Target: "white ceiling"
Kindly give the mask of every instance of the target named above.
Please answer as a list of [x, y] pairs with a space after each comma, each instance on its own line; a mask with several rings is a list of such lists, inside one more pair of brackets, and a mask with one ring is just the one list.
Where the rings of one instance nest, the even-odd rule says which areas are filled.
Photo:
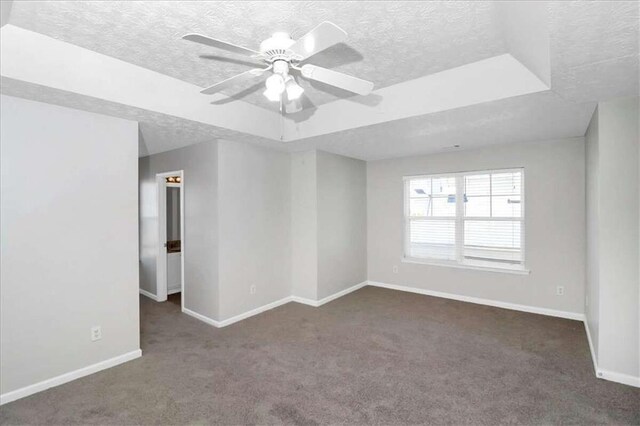
[[[24, 1], [15, 2], [9, 23], [204, 87], [250, 69], [251, 59], [182, 40], [181, 35], [196, 32], [255, 49], [275, 31], [285, 31], [298, 38], [324, 20], [332, 21], [348, 32], [348, 44], [340, 44], [310, 59], [310, 63], [331, 68], [372, 81], [379, 88], [501, 54], [506, 52], [498, 17], [498, 8], [492, 2], [370, 2], [365, 4], [356, 2], [247, 2], [95, 1], [87, 2], [77, 1], [55, 2]], [[309, 102], [317, 106], [351, 94], [316, 82], [312, 86], [301, 79]], [[277, 105], [266, 100], [262, 95], [262, 84], [234, 88], [225, 93], [264, 107], [277, 109]]]
[[[240, 58], [178, 39], [183, 33], [198, 32], [254, 48], [274, 30], [287, 30], [297, 37], [325, 19], [336, 23], [349, 33], [348, 45], [338, 45], [308, 61], [374, 81], [389, 94], [401, 83], [508, 52], [513, 53], [505, 23], [508, 18], [499, 2], [264, 2], [62, 2], [14, 1], [9, 18], [9, 25], [21, 27], [203, 87], [247, 69], [245, 64], [232, 63]], [[364, 159], [377, 159], [438, 151], [457, 143], [467, 148], [495, 143], [511, 143], [583, 135], [596, 102], [621, 96], [638, 96], [638, 2], [544, 2], [544, 19], [535, 30], [547, 36], [550, 90], [355, 128], [284, 142], [226, 127], [222, 124], [210, 125], [107, 100], [35, 85], [15, 77], [2, 79], [2, 93], [139, 120], [148, 152], [158, 152], [210, 139], [246, 140], [290, 151], [317, 148]], [[313, 116], [316, 109], [326, 112], [348, 95], [323, 87], [306, 88], [309, 99], [302, 120]], [[231, 91], [216, 101], [217, 107], [229, 109], [244, 102], [270, 107], [263, 99], [258, 86]], [[368, 105], [377, 112], [375, 103], [358, 97], [350, 99]], [[199, 55], [219, 56], [225, 60], [203, 58]], [[277, 114], [270, 114], [268, 119], [278, 120]]]
[[119, 103], [111, 102], [101, 99], [8, 78], [2, 77], [0, 83], [4, 94], [96, 113], [118, 117], [122, 117], [139, 122], [140, 136], [140, 155], [145, 156], [151, 153], [157, 153], [179, 148], [198, 143], [219, 139], [224, 139], [257, 143], [275, 149], [286, 150], [281, 142], [244, 133], [181, 118]]

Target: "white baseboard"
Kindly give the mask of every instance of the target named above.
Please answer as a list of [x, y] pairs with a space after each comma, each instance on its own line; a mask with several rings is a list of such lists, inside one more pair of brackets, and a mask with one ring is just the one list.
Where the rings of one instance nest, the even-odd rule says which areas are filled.
[[245, 319], [259, 314], [266, 311], [283, 305], [290, 302], [296, 302], [316, 307], [320, 306], [345, 295], [366, 286], [368, 281], [363, 282], [334, 294], [317, 301], [295, 296], [289, 296], [235, 316], [227, 319], [218, 321], [188, 309], [184, 308], [182, 312], [215, 327], [220, 328], [230, 325]]
[[191, 310], [186, 308], [182, 308], [182, 312], [190, 316], [206, 323], [215, 327], [219, 328], [221, 327], [220, 322], [212, 319], [204, 315], [195, 312]]
[[373, 281], [368, 281], [368, 285], [378, 287], [409, 292], [431, 296], [466, 302], [519, 311], [544, 315], [580, 321], [584, 321], [584, 314], [550, 309], [510, 303], [474, 297], [441, 292], [412, 287], [389, 284]]
[[224, 320], [219, 321], [219, 327], [224, 327], [245, 319], [250, 317], [272, 309], [290, 302], [292, 301], [292, 296], [288, 296], [284, 298], [270, 303], [246, 312], [232, 317]]
[[318, 307], [352, 292], [353, 292], [367, 285], [369, 281], [363, 281], [363, 282], [326, 297], [322, 299], [316, 301], [311, 299], [294, 296], [291, 297], [292, 301], [315, 307]]
[[638, 377], [626, 374], [609, 371], [608, 370], [598, 369], [596, 375], [599, 378], [638, 388], [640, 388], [640, 377]]
[[293, 302], [294, 302], [307, 305], [314, 307], [318, 307], [318, 301], [316, 301], [312, 299], [305, 298], [297, 296], [292, 296], [291, 298]]
[[619, 383], [640, 388], [640, 377], [636, 377], [631, 375], [620, 373], [602, 369], [599, 368], [594, 347], [594, 342], [593, 342], [589, 326], [587, 321], [585, 318], [584, 324], [586, 332], [593, 363], [595, 375], [599, 378]]
[[285, 304], [291, 302], [293, 299], [289, 296], [284, 298], [259, 307], [227, 319], [218, 321], [201, 314], [195, 312], [186, 308], [182, 308], [182, 312], [186, 314], [218, 328], [224, 327], [269, 310]]
[[168, 289], [167, 294], [168, 295], [174, 294], [176, 293], [180, 293], [182, 291], [181, 287], [179, 287], [172, 289]]
[[93, 364], [43, 381], [0, 395], [0, 405], [2, 405], [17, 400], [45, 390], [89, 375], [118, 365], [134, 359], [139, 358], [143, 352], [139, 349], [134, 351]]
[[592, 359], [592, 361], [594, 369], [594, 373], [598, 376], [598, 371], [596, 354], [593, 340], [592, 339], [590, 329], [586, 318], [585, 316], [584, 325], [587, 337], [589, 347]]
[[139, 293], [146, 297], [147, 297], [157, 302], [158, 300], [157, 296], [145, 290], [140, 288], [139, 291]]

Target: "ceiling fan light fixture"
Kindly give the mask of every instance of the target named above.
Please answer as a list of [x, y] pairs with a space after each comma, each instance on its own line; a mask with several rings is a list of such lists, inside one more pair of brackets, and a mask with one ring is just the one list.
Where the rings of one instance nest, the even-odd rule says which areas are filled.
[[263, 94], [269, 101], [276, 102], [280, 101], [281, 97], [281, 93], [268, 89], [266, 89], [263, 93]]
[[268, 100], [273, 102], [280, 101], [281, 96], [285, 89], [285, 84], [284, 80], [282, 76], [278, 74], [273, 74], [265, 81], [266, 89], [263, 94]]
[[265, 84], [268, 91], [279, 94], [283, 93], [285, 89], [285, 85], [284, 80], [281, 76], [277, 74], [273, 74], [267, 79]]
[[293, 77], [290, 77], [286, 83], [286, 87], [287, 97], [290, 100], [298, 100], [304, 91], [304, 89], [299, 85], [297, 83]]

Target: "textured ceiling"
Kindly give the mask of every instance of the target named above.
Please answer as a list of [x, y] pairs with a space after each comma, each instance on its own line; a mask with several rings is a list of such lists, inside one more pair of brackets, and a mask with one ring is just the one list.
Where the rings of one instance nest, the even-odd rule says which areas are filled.
[[558, 1], [549, 3], [549, 23], [551, 39], [550, 48], [552, 67], [558, 70], [562, 70], [586, 65], [628, 56], [638, 56], [639, 52], [638, 37], [638, 31], [640, 23], [639, 8], [639, 2], [635, 1], [619, 2], [595, 1]]
[[640, 2], [550, 2], [549, 7], [551, 77], [551, 89], [564, 98], [576, 102], [589, 102], [627, 96], [638, 96], [639, 84], [639, 64]]
[[579, 136], [583, 136], [595, 107], [595, 103], [576, 104], [564, 100], [554, 92], [544, 92], [536, 94], [516, 97], [447, 111], [349, 130], [333, 134], [300, 140], [290, 144], [295, 151], [318, 149], [365, 160], [374, 160], [447, 151], [453, 149], [453, 145], [460, 145], [460, 149], [472, 149], [488, 145], [547, 140]]
[[221, 139], [235, 140], [255, 143], [272, 148], [283, 150], [282, 144], [274, 141], [201, 123], [104, 100], [2, 77], [0, 84], [2, 88], [2, 94], [18, 97], [111, 116], [123, 118], [139, 122], [140, 138], [139, 155], [143, 156], [179, 148], [197, 143]]
[[[254, 47], [274, 29], [289, 31], [299, 36], [322, 20], [331, 20], [344, 28], [350, 36], [348, 45], [340, 45], [314, 57], [313, 62], [373, 80], [378, 88], [505, 52], [495, 3], [321, 2], [308, 3], [266, 2], [261, 6], [254, 3], [184, 2], [179, 5], [172, 2], [47, 2], [15, 2], [10, 19], [11, 23], [203, 86], [247, 69], [245, 65], [198, 57], [226, 54], [178, 40], [186, 32], [199, 32]], [[523, 96], [285, 143], [262, 139], [224, 129], [105, 101], [2, 78], [2, 93], [140, 121], [144, 144], [141, 152], [159, 152], [207, 140], [220, 138], [248, 141], [271, 147], [295, 151], [315, 148], [368, 160], [443, 151], [458, 143], [465, 149], [491, 144], [562, 138], [583, 135], [596, 102], [618, 97], [639, 96], [639, 2], [573, 2], [549, 2], [547, 7], [551, 74], [551, 91]], [[308, 106], [318, 105], [346, 95], [342, 93], [328, 93], [326, 86], [309, 91]], [[261, 96], [244, 89], [245, 101], [262, 102]]]
[[[256, 49], [260, 42], [276, 31], [287, 31], [296, 39], [326, 19], [333, 22], [348, 32], [348, 44], [337, 45], [311, 58], [308, 62], [334, 69], [374, 82], [376, 89], [501, 54], [506, 52], [496, 3], [490, 2], [237, 2], [107, 1], [17, 1], [13, 6], [9, 23], [205, 87], [244, 71], [250, 66], [251, 59], [182, 40], [181, 35], [196, 32]], [[319, 83], [302, 82], [306, 97], [304, 104], [308, 108], [352, 95], [347, 92]], [[262, 84], [231, 88], [224, 94], [269, 108], [277, 108], [277, 104], [269, 102], [262, 96]]]

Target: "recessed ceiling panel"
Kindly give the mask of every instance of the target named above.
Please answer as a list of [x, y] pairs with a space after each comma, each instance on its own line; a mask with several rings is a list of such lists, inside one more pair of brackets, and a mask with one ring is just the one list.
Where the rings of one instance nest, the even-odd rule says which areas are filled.
[[222, 139], [255, 143], [275, 149], [285, 149], [278, 142], [227, 129], [135, 107], [92, 97], [3, 77], [0, 83], [2, 95], [16, 96], [31, 100], [132, 120], [139, 122], [140, 136], [140, 155], [144, 156], [179, 148], [197, 143]]
[[[183, 34], [197, 32], [255, 49], [275, 31], [287, 31], [296, 39], [324, 20], [332, 21], [348, 32], [348, 43], [332, 47], [308, 60], [310, 62], [375, 82], [376, 89], [505, 53], [496, 4], [492, 2], [256, 2], [88, 1], [40, 2], [20, 1], [13, 5], [10, 23], [204, 87], [250, 69], [252, 60], [180, 39]], [[352, 94], [318, 84], [305, 84], [306, 106], [320, 105]], [[269, 108], [278, 108], [262, 96], [261, 85], [233, 87], [225, 91], [227, 95]]]
[[319, 149], [368, 161], [389, 158], [452, 151], [455, 145], [460, 145], [460, 149], [472, 149], [489, 145], [537, 141], [582, 136], [595, 108], [595, 103], [578, 104], [564, 100], [553, 92], [547, 91], [534, 94], [490, 102], [457, 109], [358, 128], [287, 143], [293, 151], [304, 151], [310, 149]]

